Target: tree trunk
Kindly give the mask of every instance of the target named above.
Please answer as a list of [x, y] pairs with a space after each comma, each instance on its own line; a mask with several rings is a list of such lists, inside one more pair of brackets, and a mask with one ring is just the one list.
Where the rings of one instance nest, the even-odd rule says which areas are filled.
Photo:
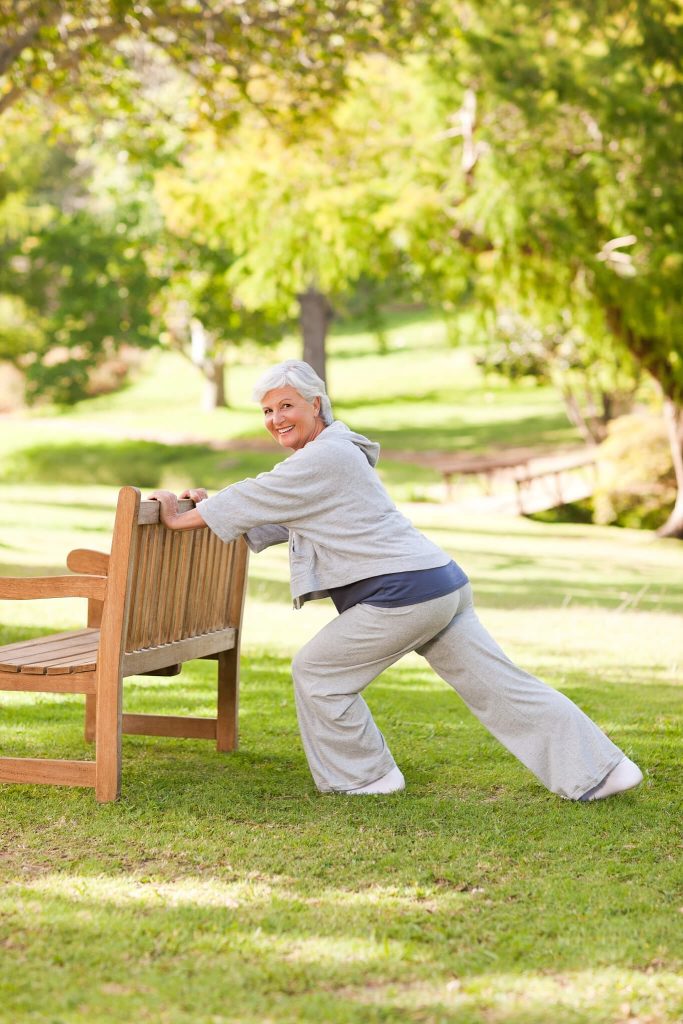
[[592, 424], [586, 418], [583, 414], [575, 395], [569, 386], [565, 385], [562, 389], [562, 394], [568, 418], [572, 424], [578, 429], [584, 441], [588, 444], [595, 444], [604, 439], [604, 436], [597, 436]]
[[667, 521], [658, 531], [659, 536], [668, 537], [683, 538], [683, 409], [670, 399], [665, 398], [664, 405], [664, 414], [672, 456], [677, 487], [677, 497], [672, 512]]
[[301, 293], [297, 296], [300, 307], [300, 324], [303, 340], [303, 360], [310, 364], [322, 379], [326, 381], [325, 352], [325, 344], [328, 328], [333, 316], [333, 310], [326, 297], [311, 285], [305, 293]]
[[204, 384], [201, 407], [204, 412], [228, 406], [225, 383], [225, 353], [215, 345], [215, 341], [199, 319], [193, 318], [190, 325], [191, 349], [191, 360], [202, 372], [204, 379]]
[[200, 367], [204, 376], [204, 385], [202, 399], [202, 411], [210, 411], [228, 406], [225, 384], [225, 364], [224, 359], [222, 355], [212, 358], [206, 358]]

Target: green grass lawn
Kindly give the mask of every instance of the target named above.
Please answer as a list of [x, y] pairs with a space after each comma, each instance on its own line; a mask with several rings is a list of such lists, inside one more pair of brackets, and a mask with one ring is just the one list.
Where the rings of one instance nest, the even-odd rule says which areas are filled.
[[[680, 838], [680, 784], [683, 546], [643, 532], [462, 515], [447, 505], [423, 503], [404, 506], [419, 527], [454, 554], [472, 576], [482, 619], [512, 656], [573, 698], [645, 769], [645, 783], [631, 794], [596, 804], [570, 804], [551, 795], [488, 734], [415, 654], [370, 686], [367, 698], [407, 779], [407, 792], [384, 798], [320, 796], [312, 785], [299, 741], [289, 671], [291, 653], [335, 613], [326, 601], [293, 613], [288, 602], [286, 552], [276, 548], [252, 558], [244, 634], [240, 751], [225, 756], [203, 742], [124, 736], [123, 795], [117, 804], [98, 806], [91, 791], [0, 785], [0, 1021], [4, 1024], [72, 1024], [150, 1022], [169, 1024], [380, 1024], [678, 1024], [683, 1017], [683, 897]], [[107, 548], [119, 473], [135, 471], [138, 484], [202, 479], [267, 468], [268, 453], [208, 452], [186, 441], [186, 436], [251, 436], [260, 428], [245, 399], [234, 411], [194, 417], [190, 397], [177, 418], [171, 413], [180, 369], [166, 357], [124, 394], [96, 400], [69, 416], [32, 415], [0, 439], [5, 460], [0, 511], [0, 573], [59, 572], [70, 547]], [[529, 397], [549, 430], [570, 435], [555, 395], [524, 391], [487, 400], [464, 349], [450, 350], [432, 336], [418, 355], [411, 323], [382, 364], [362, 335], [335, 339], [330, 372], [341, 415], [394, 447], [401, 436], [430, 449], [442, 435], [456, 446], [520, 434]], [[0, 694], [0, 749], [10, 755], [89, 757], [82, 735], [82, 698]], [[126, 710], [211, 715], [214, 666], [196, 661], [177, 677], [127, 680]], [[83, 623], [84, 601], [1, 603], [0, 643]], [[255, 363], [233, 371], [233, 394], [244, 396], [258, 369]], [[460, 360], [472, 378], [434, 377], [435, 367]], [[148, 448], [126, 449], [127, 438], [152, 436]], [[407, 493], [407, 477], [395, 483], [395, 494]]]

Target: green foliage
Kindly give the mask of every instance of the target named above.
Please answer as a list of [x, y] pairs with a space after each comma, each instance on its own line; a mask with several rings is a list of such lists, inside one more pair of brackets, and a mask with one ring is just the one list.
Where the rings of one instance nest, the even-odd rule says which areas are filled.
[[164, 266], [167, 282], [153, 299], [152, 307], [160, 327], [160, 340], [197, 362], [192, 345], [192, 323], [197, 321], [206, 333], [207, 341], [204, 353], [208, 359], [224, 359], [231, 347], [248, 343], [271, 344], [280, 337], [286, 325], [281, 318], [276, 319], [261, 311], [248, 309], [237, 297], [229, 283], [229, 272], [235, 258], [228, 249], [211, 247], [178, 235], [168, 229], [157, 250], [157, 257]]
[[[330, 120], [295, 139], [276, 131], [258, 115], [245, 120], [239, 130], [223, 141], [216, 133], [205, 133], [187, 155], [182, 168], [158, 174], [157, 194], [171, 229], [181, 235], [198, 237], [214, 248], [228, 247], [236, 257], [225, 278], [246, 309], [272, 311], [273, 315], [290, 316], [296, 311], [296, 296], [311, 286], [331, 297], [349, 292], [360, 279], [381, 280], [389, 275], [409, 289], [415, 276], [411, 238], [405, 226], [422, 220], [425, 207], [438, 205], [438, 180], [431, 161], [439, 157], [432, 138], [439, 127], [438, 113], [418, 65], [402, 67], [380, 58], [355, 65], [349, 93], [335, 105]], [[410, 146], [411, 160], [406, 162], [406, 147]]]
[[0, 295], [0, 360], [5, 360], [16, 364], [26, 352], [41, 350], [44, 346], [45, 332], [39, 317], [34, 314], [20, 297], [9, 295]]
[[498, 316], [495, 329], [497, 344], [489, 344], [476, 359], [485, 373], [499, 373], [513, 380], [531, 378], [541, 383], [553, 382], [563, 395], [569, 419], [580, 429], [585, 440], [596, 443], [604, 439], [608, 422], [631, 409], [638, 389], [640, 373], [627, 349], [617, 343], [607, 350], [570, 321], [567, 313], [551, 325], [541, 326], [509, 311]]
[[130, 114], [141, 85], [170, 62], [189, 73], [198, 86], [195, 115], [223, 127], [234, 124], [236, 109], [241, 102], [258, 103], [269, 117], [296, 121], [321, 109], [345, 85], [349, 54], [391, 48], [400, 49], [410, 42], [424, 15], [429, 13], [419, 1], [354, 0], [331, 4], [326, 0], [301, 0], [295, 4], [277, 4], [264, 0], [245, 0], [235, 5], [212, 5], [154, 0], [144, 5], [132, 0], [63, 0], [58, 4], [36, 4], [26, 0], [3, 5], [0, 20], [5, 45], [0, 56], [0, 112], [27, 96], [48, 97], [74, 108], [98, 101], [89, 93], [106, 94], [110, 113]]
[[[555, 316], [560, 309], [572, 310], [572, 319], [595, 337], [608, 328], [658, 380], [667, 395], [679, 403], [683, 394], [683, 356], [678, 328], [682, 315], [680, 243], [683, 192], [678, 149], [683, 120], [683, 81], [678, 59], [683, 31], [674, 4], [644, 5], [634, 0], [619, 5], [558, 2], [540, 18], [533, 6], [507, 1], [495, 4], [469, 3], [450, 12], [452, 31], [443, 33], [433, 45], [433, 63], [442, 80], [441, 91], [462, 113], [466, 86], [476, 93], [477, 108], [469, 139], [460, 131], [453, 149], [469, 159], [469, 176], [459, 170], [449, 191], [459, 196], [455, 213], [460, 238], [477, 241], [480, 294], [529, 314]], [[447, 19], [450, 11], [440, 5], [442, 16]]]
[[[23, 120], [15, 116], [4, 118], [1, 128], [8, 158], [0, 184], [0, 292], [12, 297], [3, 306], [3, 355], [25, 372], [27, 400], [47, 397], [69, 405], [88, 394], [90, 371], [125, 343], [143, 344], [151, 342], [150, 299], [156, 284], [148, 272], [144, 249], [140, 244], [142, 197], [110, 194], [110, 202], [98, 191], [94, 175], [75, 138], [63, 135], [49, 143], [45, 136], [45, 122], [37, 116]], [[26, 178], [19, 180], [28, 155], [36, 157]]]
[[666, 431], [661, 418], [640, 413], [622, 417], [610, 424], [607, 438], [599, 450], [599, 483], [594, 496], [595, 522], [638, 528], [656, 529], [664, 523], [673, 506], [676, 495], [676, 488]]

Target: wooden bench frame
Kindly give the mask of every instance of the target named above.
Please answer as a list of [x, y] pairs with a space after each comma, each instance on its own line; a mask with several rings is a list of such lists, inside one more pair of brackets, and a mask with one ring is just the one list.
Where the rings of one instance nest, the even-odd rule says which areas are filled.
[[596, 447], [585, 446], [579, 449], [540, 453], [530, 449], [514, 448], [500, 451], [492, 455], [473, 455], [441, 456], [428, 462], [441, 474], [445, 487], [445, 499], [450, 502], [455, 500], [455, 482], [459, 477], [472, 476], [483, 478], [485, 494], [493, 494], [493, 484], [496, 479], [510, 480], [514, 483], [517, 497], [517, 511], [522, 516], [525, 512], [524, 498], [534, 481], [550, 477], [553, 482], [553, 498], [558, 505], [565, 503], [562, 482], [564, 474], [591, 466], [595, 477], [597, 470]]
[[587, 446], [581, 449], [559, 453], [549, 456], [543, 456], [530, 460], [524, 465], [517, 468], [514, 475], [517, 494], [517, 507], [520, 515], [525, 514], [525, 497], [534, 481], [548, 479], [552, 480], [553, 498], [556, 507], [566, 502], [566, 490], [562, 482], [569, 473], [589, 467], [592, 471], [593, 485], [597, 480], [597, 447]]
[[[239, 649], [248, 560], [247, 544], [242, 538], [227, 545], [208, 529], [171, 531], [160, 525], [158, 501], [142, 501], [139, 489], [124, 486], [119, 493], [110, 555], [81, 549], [70, 552], [66, 562], [73, 575], [27, 578], [0, 578], [0, 598], [15, 600], [80, 596], [88, 600], [88, 622], [86, 630], [51, 635], [0, 647], [0, 690], [86, 694], [85, 738], [95, 742], [95, 760], [0, 757], [0, 782], [31, 783], [94, 787], [98, 802], [114, 801], [121, 794], [121, 733], [215, 739], [219, 751], [236, 750], [238, 741]], [[176, 675], [185, 661], [207, 657], [217, 661], [217, 713], [215, 719], [122, 713], [123, 678], [134, 675]], [[181, 512], [194, 506], [192, 501], [180, 501]]]

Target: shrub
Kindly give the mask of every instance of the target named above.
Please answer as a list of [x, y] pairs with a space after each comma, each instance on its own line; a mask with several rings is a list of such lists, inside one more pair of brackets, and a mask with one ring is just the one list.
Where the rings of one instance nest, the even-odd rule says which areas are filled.
[[594, 522], [601, 524], [611, 524], [637, 528], [656, 529], [666, 521], [676, 496], [675, 478], [665, 426], [661, 417], [644, 413], [637, 413], [618, 418], [609, 424], [608, 436], [599, 449], [599, 481], [594, 496]]

